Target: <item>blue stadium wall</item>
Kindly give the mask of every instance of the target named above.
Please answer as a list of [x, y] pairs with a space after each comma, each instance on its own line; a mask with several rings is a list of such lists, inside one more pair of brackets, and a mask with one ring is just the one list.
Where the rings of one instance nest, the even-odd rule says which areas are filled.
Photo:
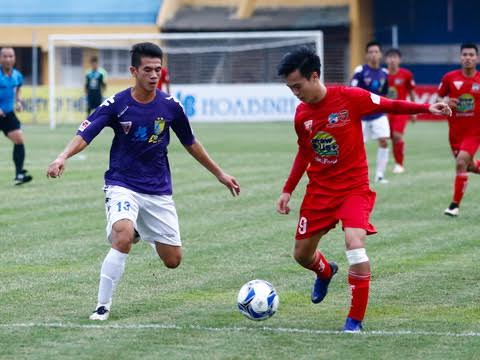
[[459, 67], [459, 45], [464, 42], [474, 42], [480, 45], [480, 0], [425, 0], [419, 1], [409, 0], [394, 2], [382, 0], [374, 0], [374, 26], [375, 38], [383, 44], [385, 49], [391, 46], [392, 38], [392, 25], [398, 25], [398, 41], [400, 50], [405, 49], [404, 65], [414, 72], [417, 83], [424, 84], [437, 84], [444, 73]]

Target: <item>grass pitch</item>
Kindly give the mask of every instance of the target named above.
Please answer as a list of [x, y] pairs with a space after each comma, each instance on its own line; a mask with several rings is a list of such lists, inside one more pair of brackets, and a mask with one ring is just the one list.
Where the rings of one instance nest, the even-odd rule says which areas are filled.
[[[105, 240], [102, 183], [107, 165], [111, 131], [102, 133], [86, 151], [69, 160], [64, 177], [48, 181], [43, 174], [47, 166], [73, 135], [77, 126], [63, 126], [54, 131], [41, 127], [26, 126], [27, 148], [27, 167], [35, 177], [33, 183], [14, 188], [10, 143], [2, 137], [0, 146], [0, 359], [352, 359], [477, 359], [480, 352], [480, 309], [479, 304], [480, 256], [478, 232], [480, 178], [472, 174], [459, 219], [443, 216], [443, 210], [450, 202], [454, 173], [454, 164], [448, 148], [446, 123], [418, 123], [407, 128], [406, 174], [388, 174], [390, 185], [372, 185], [378, 195], [372, 219], [380, 234], [368, 238], [367, 247], [373, 270], [370, 301], [363, 335], [340, 334], [349, 303], [343, 235], [338, 228], [327, 235], [320, 246], [329, 258], [338, 262], [341, 269], [331, 284], [329, 295], [322, 304], [314, 305], [309, 300], [314, 274], [297, 266], [291, 256], [298, 210], [305, 186], [305, 178], [294, 193], [292, 203], [293, 213], [288, 216], [276, 215], [275, 204], [296, 150], [296, 140], [291, 123], [261, 123], [257, 124], [194, 124], [195, 133], [215, 160], [241, 182], [242, 194], [236, 199], [185, 152], [173, 135], [169, 153], [174, 181], [174, 195], [179, 215], [184, 248], [184, 263], [176, 270], [165, 269], [149, 247], [141, 243], [135, 246], [128, 259], [124, 277], [116, 292], [110, 319], [107, 323], [92, 323], [87, 318], [95, 306], [100, 265], [109, 247]], [[236, 295], [242, 284], [254, 278], [263, 278], [273, 283], [281, 297], [279, 311], [272, 319], [258, 323], [245, 319], [236, 309]], [[369, 159], [375, 160], [376, 143], [368, 145]]]

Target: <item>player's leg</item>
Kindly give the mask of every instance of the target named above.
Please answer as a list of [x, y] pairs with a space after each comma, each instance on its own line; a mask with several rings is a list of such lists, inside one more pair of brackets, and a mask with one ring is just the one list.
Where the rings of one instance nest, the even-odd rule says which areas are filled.
[[344, 228], [345, 232], [346, 254], [349, 265], [348, 280], [351, 293], [351, 306], [344, 327], [344, 332], [357, 332], [362, 330], [362, 322], [364, 318], [368, 302], [371, 272], [369, 260], [366, 251], [365, 246], [366, 230], [358, 228]]
[[20, 185], [28, 182], [32, 180], [32, 176], [28, 174], [26, 170], [22, 167], [24, 166], [25, 154], [24, 136], [21, 129], [21, 125], [14, 112], [12, 112], [7, 114], [4, 120], [6, 128], [6, 136], [10, 139], [13, 144], [13, 151], [12, 156], [15, 167], [15, 176], [14, 181], [15, 185]]
[[[328, 290], [328, 286], [333, 276], [337, 273], [338, 267], [335, 262], [328, 262], [323, 253], [317, 249], [321, 237], [326, 234], [329, 230], [322, 230], [307, 238], [295, 240], [294, 253], [294, 259], [303, 267], [312, 271], [316, 274], [316, 279], [312, 290], [311, 299], [312, 303], [320, 303], [326, 297]], [[300, 222], [302, 222], [304, 218], [300, 218]]]
[[445, 209], [444, 214], [453, 217], [458, 216], [459, 212], [459, 208], [467, 187], [468, 183], [468, 170], [469, 166], [473, 163], [473, 155], [469, 151], [468, 140], [467, 142], [463, 142], [455, 158], [456, 174], [454, 184], [454, 189], [451, 203], [448, 208]]
[[395, 159], [395, 164], [393, 169], [393, 173], [399, 174], [404, 172], [404, 158], [405, 154], [404, 151], [405, 147], [404, 138], [404, 133], [406, 125], [408, 121], [408, 117], [404, 115], [396, 115], [391, 117], [390, 126], [392, 143], [394, 159]]
[[365, 248], [365, 241], [366, 235], [376, 234], [376, 230], [374, 226], [370, 224], [369, 218], [375, 202], [376, 193], [367, 190], [362, 193], [352, 194], [347, 197], [338, 211], [338, 217], [341, 221], [344, 229], [345, 235], [346, 254], [349, 265], [348, 280], [351, 292], [351, 304], [349, 313], [343, 330], [350, 333], [362, 330], [362, 323], [368, 303], [368, 298], [370, 282], [370, 265]]
[[385, 178], [385, 171], [388, 163], [389, 153], [388, 144], [388, 140], [390, 137], [390, 129], [388, 119], [385, 114], [377, 119], [371, 121], [372, 123], [372, 131], [373, 133], [372, 138], [378, 140], [378, 144], [379, 146], [377, 151], [376, 168], [375, 182], [385, 183], [389, 182]]
[[137, 221], [138, 231], [142, 240], [149, 242], [166, 267], [174, 269], [180, 265], [182, 258], [182, 247], [180, 234], [178, 217], [172, 196], [166, 195], [157, 196], [153, 195], [137, 194], [139, 200], [142, 204]]
[[116, 288], [123, 275], [127, 258], [130, 251], [136, 235], [135, 226], [136, 219], [138, 215], [138, 205], [130, 190], [117, 186], [107, 187], [106, 194], [107, 236], [111, 244], [111, 248], [107, 254], [102, 264], [99, 283], [97, 305], [95, 310], [90, 317], [91, 320], [107, 320], [110, 313], [113, 295]]

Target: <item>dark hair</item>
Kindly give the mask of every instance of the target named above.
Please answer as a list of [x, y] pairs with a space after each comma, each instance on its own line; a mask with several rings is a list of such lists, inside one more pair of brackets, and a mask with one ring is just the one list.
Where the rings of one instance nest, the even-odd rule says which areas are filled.
[[365, 51], [368, 52], [368, 49], [372, 46], [378, 46], [378, 47], [380, 50], [380, 52], [382, 48], [380, 43], [376, 41], [372, 41], [368, 42], [365, 48]]
[[162, 61], [163, 57], [163, 53], [161, 49], [158, 45], [149, 42], [140, 43], [134, 44], [130, 52], [131, 54], [131, 66], [138, 68], [140, 66], [142, 57], [160, 58]]
[[476, 54], [478, 54], [478, 48], [476, 44], [472, 42], [468, 42], [470, 43], [462, 43], [461, 46], [460, 50], [463, 51], [463, 49], [475, 49]]
[[277, 67], [277, 75], [286, 77], [293, 72], [298, 69], [302, 76], [308, 79], [310, 78], [313, 72], [317, 72], [320, 77], [321, 66], [320, 59], [315, 51], [305, 46], [303, 46], [284, 55], [281, 61]]
[[385, 55], [387, 56], [385, 57], [387, 57], [391, 55], [397, 55], [398, 57], [402, 57], [402, 54], [400, 50], [396, 48], [392, 48], [388, 50]]
[[98, 58], [97, 56], [93, 56], [90, 58], [90, 62], [93, 63], [98, 63]]

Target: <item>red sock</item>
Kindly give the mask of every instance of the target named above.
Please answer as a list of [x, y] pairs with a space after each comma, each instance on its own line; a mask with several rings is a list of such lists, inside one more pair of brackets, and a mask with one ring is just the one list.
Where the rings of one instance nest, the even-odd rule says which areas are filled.
[[314, 260], [313, 261], [307, 268], [315, 272], [317, 276], [318, 277], [322, 279], [327, 279], [331, 277], [331, 268], [326, 259], [320, 251], [316, 251], [314, 256]]
[[468, 174], [466, 173], [460, 173], [455, 176], [454, 191], [452, 203], [453, 202], [457, 204], [460, 204], [461, 201], [465, 192], [468, 182]]
[[403, 166], [404, 158], [404, 145], [405, 145], [404, 141], [400, 141], [393, 144], [393, 153], [395, 160], [396, 163], [402, 166]]
[[351, 292], [351, 303], [350, 310], [348, 316], [349, 317], [356, 320], [361, 321], [363, 320], [366, 310], [368, 302], [368, 298], [370, 281], [370, 273], [359, 274], [349, 271], [348, 282], [350, 286]]

